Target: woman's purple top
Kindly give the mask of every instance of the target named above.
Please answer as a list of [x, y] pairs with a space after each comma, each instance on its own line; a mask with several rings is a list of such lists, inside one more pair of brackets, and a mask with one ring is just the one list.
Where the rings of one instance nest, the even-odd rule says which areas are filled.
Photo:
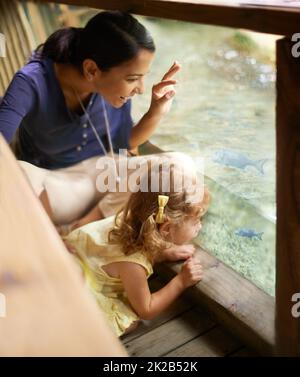
[[[79, 115], [69, 110], [66, 105], [64, 96], [54, 71], [52, 59], [36, 60], [31, 61], [16, 73], [6, 92], [0, 105], [0, 131], [9, 144], [12, 140], [14, 135], [19, 128], [19, 141], [22, 153], [22, 159], [41, 167], [53, 169], [69, 166], [91, 157], [104, 154], [99, 145], [85, 114]], [[131, 101], [129, 101], [120, 108], [116, 109], [104, 101], [107, 112], [114, 151], [116, 152], [120, 149], [128, 149], [131, 130], [133, 123], [131, 116]], [[105, 147], [109, 150], [101, 96], [94, 92], [86, 109]]]

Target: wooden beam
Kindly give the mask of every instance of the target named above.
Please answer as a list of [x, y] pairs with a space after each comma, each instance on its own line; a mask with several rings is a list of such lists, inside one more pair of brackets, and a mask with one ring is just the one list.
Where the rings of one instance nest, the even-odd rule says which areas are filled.
[[292, 42], [286, 38], [277, 41], [277, 111], [276, 115], [277, 149], [277, 243], [276, 266], [276, 335], [277, 351], [278, 355], [300, 356], [300, 319], [292, 316], [292, 307], [296, 303], [291, 301], [293, 294], [300, 293], [300, 196], [299, 192], [300, 182], [300, 57], [296, 58], [292, 56]]
[[1, 336], [0, 349], [0, 356], [127, 356], [120, 342], [110, 330], [101, 312], [84, 285], [83, 280], [72, 257], [67, 251], [57, 232], [39, 202], [3, 138], [0, 134], [0, 294], [0, 332]]
[[[281, 35], [291, 35], [299, 31], [300, 15], [300, 9], [291, 7], [261, 6], [238, 2], [232, 2], [217, 4], [210, 4], [206, 1], [188, 0], [111, 0], [50, 0], [53, 2], [90, 7], [100, 9], [121, 10], [136, 14], [185, 21], [214, 25], [248, 29], [253, 31]], [[44, 3], [49, 1], [43, 0]]]
[[[275, 305], [274, 298], [270, 296], [258, 288], [251, 282], [247, 280], [213, 256], [200, 248], [196, 250], [196, 258], [200, 260], [204, 269], [204, 277], [202, 281], [195, 286], [188, 289], [187, 294], [190, 298], [196, 301], [199, 306], [203, 305], [215, 317], [216, 321], [224, 326], [244, 343], [252, 348], [262, 355], [267, 356], [273, 355], [275, 344]], [[170, 264], [161, 264], [157, 268], [161, 278], [169, 278], [178, 273], [181, 269], [181, 263], [174, 263]]]
[[[196, 337], [206, 332], [215, 326], [214, 322], [209, 317], [206, 313], [195, 308], [187, 311], [181, 315], [176, 317], [147, 333], [133, 340], [126, 343], [126, 348], [130, 356], [137, 357], [146, 357], [161, 356], [165, 355], [173, 350], [175, 345], [182, 345], [189, 342]], [[190, 356], [194, 356], [192, 353]]]

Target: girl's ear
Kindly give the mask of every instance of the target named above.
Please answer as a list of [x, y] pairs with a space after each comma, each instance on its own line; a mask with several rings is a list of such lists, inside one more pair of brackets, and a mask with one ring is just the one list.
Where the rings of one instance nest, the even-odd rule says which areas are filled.
[[166, 239], [168, 239], [170, 234], [170, 227], [171, 225], [169, 221], [165, 221], [164, 223], [160, 225], [159, 229], [159, 233], [162, 234], [160, 235]]

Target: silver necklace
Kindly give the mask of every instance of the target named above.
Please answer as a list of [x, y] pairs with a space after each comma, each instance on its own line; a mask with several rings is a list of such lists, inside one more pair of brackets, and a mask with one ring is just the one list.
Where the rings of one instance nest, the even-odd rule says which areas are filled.
[[[120, 179], [117, 169], [117, 165], [114, 154], [112, 141], [110, 129], [109, 121], [105, 104], [103, 97], [101, 95], [101, 101], [103, 110], [105, 125], [110, 151], [109, 151], [112, 158], [114, 162], [115, 169], [116, 179], [119, 183]], [[85, 114], [90, 125], [92, 129], [100, 147], [106, 157], [110, 156], [109, 155], [92, 121], [79, 95], [76, 90], [72, 88], [84, 113]]]

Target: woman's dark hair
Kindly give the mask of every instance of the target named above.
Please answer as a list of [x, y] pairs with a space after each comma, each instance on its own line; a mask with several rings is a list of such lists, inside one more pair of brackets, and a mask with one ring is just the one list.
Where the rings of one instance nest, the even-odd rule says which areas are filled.
[[72, 27], [60, 29], [56, 31], [47, 39], [45, 43], [39, 46], [36, 51], [35, 56], [42, 59], [49, 58], [58, 63], [68, 63], [78, 67], [81, 71], [82, 63], [85, 59], [93, 59], [101, 71], [106, 71], [113, 67], [118, 65], [135, 57], [141, 48], [154, 52], [155, 48], [153, 39], [145, 27], [137, 21], [134, 17], [127, 13], [118, 11], [105, 11], [99, 13], [88, 21], [84, 28], [76, 28]]

